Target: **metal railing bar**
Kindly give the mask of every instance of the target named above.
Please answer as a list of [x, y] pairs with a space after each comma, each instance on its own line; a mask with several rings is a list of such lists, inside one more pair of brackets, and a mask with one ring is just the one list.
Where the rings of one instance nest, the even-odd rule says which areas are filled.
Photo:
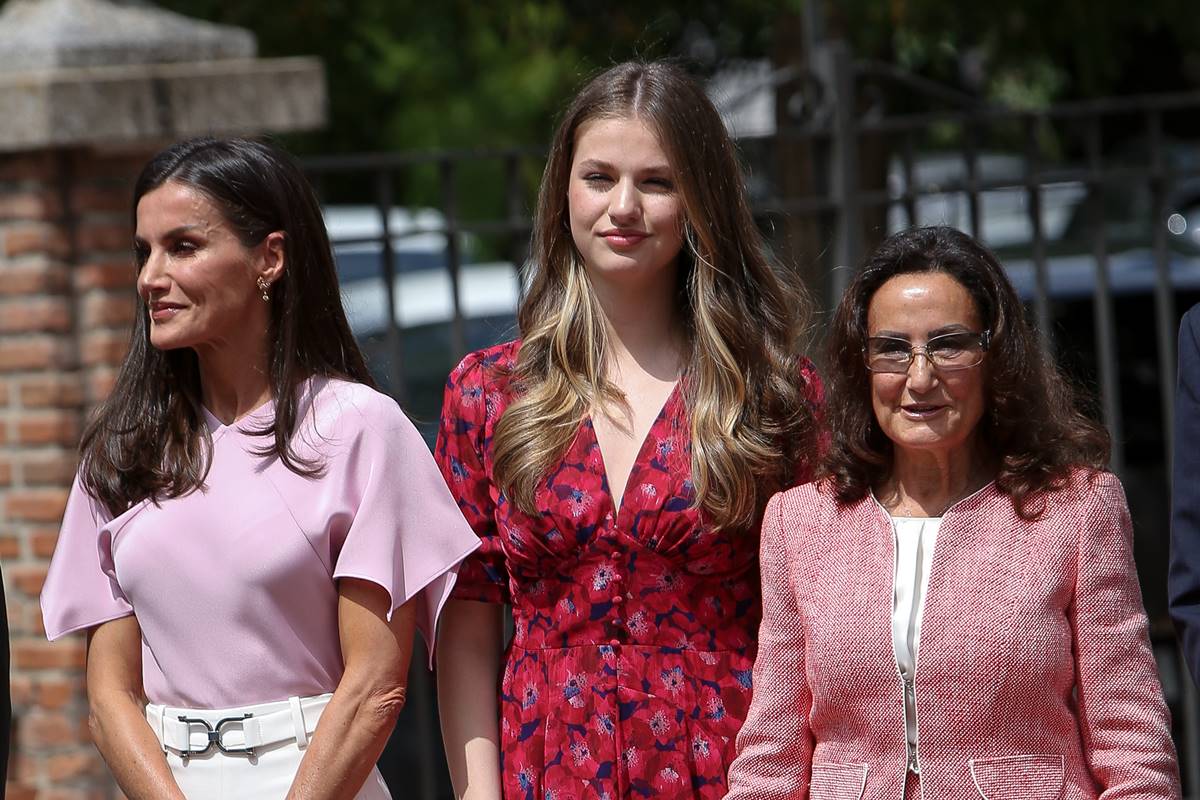
[[[529, 233], [532, 229], [532, 222], [527, 220], [519, 224], [508, 221], [459, 222], [454, 229], [460, 234], [488, 234]], [[402, 232], [389, 233], [393, 243], [406, 239], [426, 235], [446, 235], [449, 231], [448, 226], [442, 225], [408, 229]], [[340, 237], [331, 239], [331, 244], [338, 246], [346, 246], [370, 244], [382, 245], [385, 240], [381, 235], [355, 237]]]
[[[801, 198], [789, 199], [772, 197], [763, 199], [752, 206], [752, 211], [755, 215], [768, 216], [791, 214], [812, 215], [822, 213], [832, 213], [837, 211], [840, 207], [837, 202], [827, 197], [810, 196]], [[887, 202], [896, 198], [886, 198]]]
[[[1118, 185], [1146, 182], [1147, 166], [1103, 169], [1095, 171], [1086, 168], [1060, 169], [1043, 169], [1038, 172], [1039, 185], [1044, 186], [1060, 183], [1093, 183]], [[863, 189], [859, 194], [860, 201], [868, 203], [881, 203], [902, 200], [909, 194], [916, 198], [960, 193], [965, 195], [972, 190], [968, 180], [948, 180], [940, 183], [927, 183], [916, 186], [904, 192], [894, 194], [888, 189]], [[977, 180], [975, 188], [978, 192], [1023, 191], [1029, 184], [1025, 178], [1007, 178], [1000, 180]], [[1200, 169], [1178, 169], [1171, 172], [1176, 180], [1200, 176]], [[791, 203], [815, 201], [832, 202], [816, 196], [810, 196], [785, 201]]]
[[1027, 206], [1032, 236], [1032, 260], [1034, 265], [1036, 286], [1035, 299], [1035, 314], [1039, 335], [1046, 351], [1053, 354], [1054, 348], [1049, 299], [1050, 295], [1045, 236], [1042, 223], [1042, 202], [1039, 169], [1040, 158], [1037, 137], [1037, 120], [1027, 119], [1025, 129], [1025, 155]]
[[510, 261], [518, 270], [518, 298], [524, 300], [525, 290], [524, 263], [527, 259], [531, 244], [528, 237], [533, 230], [526, 211], [521, 176], [521, 157], [517, 155], [510, 155], [505, 159], [506, 201], [506, 223], [509, 235], [508, 250]]
[[371, 171], [382, 169], [386, 170], [428, 164], [439, 164], [448, 159], [458, 162], [496, 159], [512, 155], [545, 157], [547, 153], [546, 147], [534, 146], [514, 146], [510, 147], [458, 149], [453, 148], [398, 152], [379, 152], [309, 157], [301, 160], [302, 168], [309, 173]]
[[[396, 288], [396, 273], [395, 254], [392, 247], [382, 247], [381, 268], [385, 286], [387, 317], [385, 328], [385, 345], [389, 361], [388, 377], [394, 389], [394, 397], [403, 405], [408, 398], [404, 367], [402, 334], [396, 319], [397, 302], [395, 294]], [[380, 170], [375, 178], [376, 204], [380, 219], [383, 242], [391, 242], [390, 213], [393, 206], [392, 191], [392, 173]]]
[[[1119, 388], [1117, 377], [1117, 356], [1114, 332], [1115, 320], [1112, 303], [1107, 246], [1106, 221], [1104, 211], [1104, 184], [1098, 180], [1089, 180], [1087, 201], [1091, 222], [1095, 277], [1095, 290], [1093, 294], [1094, 331], [1096, 339], [1098, 372], [1104, 421], [1111, 435], [1112, 443], [1110, 463], [1114, 472], [1121, 474], [1124, 466], [1124, 447]], [[1093, 166], [1097, 175], [1100, 171], [1102, 148], [1100, 121], [1098, 116], [1089, 119], [1085, 138], [1089, 165]]]
[[465, 328], [461, 305], [461, 256], [459, 239], [456, 174], [456, 161], [446, 157], [439, 164], [442, 189], [443, 214], [446, 221], [446, 251], [452, 299], [451, 341], [452, 347], [457, 354], [467, 352]]
[[[1150, 164], [1101, 168], [1097, 173], [1089, 169], [1075, 168], [1063, 168], [1047, 170], [1041, 174], [1045, 183], [1067, 182], [1094, 179], [1104, 183], [1121, 183], [1146, 180], [1146, 170], [1152, 166]], [[1173, 175], [1178, 178], [1200, 177], [1200, 168], [1187, 168], [1183, 166], [1173, 169]]]
[[909, 132], [904, 135], [902, 150], [902, 166], [904, 178], [904, 191], [901, 198], [906, 214], [909, 227], [915, 227], [918, 223], [916, 204], [917, 195], [912, 192], [915, 184], [915, 146], [913, 133]]
[[[1063, 103], [1044, 109], [1017, 109], [992, 106], [979, 107], [970, 111], [944, 111], [924, 112], [861, 120], [857, 128], [864, 132], [879, 132], [926, 129], [935, 124], [952, 123], [963, 125], [970, 122], [993, 123], [1030, 117], [1052, 120], [1088, 119], [1093, 117], [1175, 110], [1200, 105], [1200, 92], [1186, 92], [1145, 95]], [[794, 135], [796, 130], [780, 131], [786, 135]]]
[[963, 149], [966, 171], [966, 187], [968, 202], [968, 216], [971, 235], [978, 239], [982, 239], [982, 228], [980, 208], [980, 190], [978, 178], [978, 158], [977, 137], [978, 129], [973, 123], [969, 122], [964, 126], [964, 145]]
[[983, 102], [979, 97], [924, 77], [888, 62], [877, 60], [859, 60], [854, 63], [856, 77], [871, 76], [886, 78], [927, 96], [940, 100], [973, 109], [981, 106]]
[[1170, 269], [1170, 255], [1167, 237], [1168, 196], [1171, 179], [1164, 167], [1162, 117], [1161, 112], [1153, 111], [1148, 116], [1148, 131], [1152, 157], [1150, 183], [1152, 202], [1152, 245], [1155, 269], [1154, 302], [1157, 340], [1158, 370], [1167, 473], [1171, 474], [1173, 461], [1174, 401], [1176, 362], [1175, 308]]
[[863, 223], [859, 204], [861, 187], [859, 157], [860, 138], [856, 102], [857, 95], [853, 61], [847, 48], [840, 48], [833, 53], [830, 71], [836, 101], [833, 108], [833, 129], [836, 137], [831, 141], [832, 147], [830, 193], [839, 206], [835, 218], [834, 269], [830, 277], [828, 304], [832, 307], [837, 304], [849, 282], [852, 271], [858, 269], [863, 243]]
[[437, 776], [433, 767], [440, 762], [441, 735], [434, 713], [434, 702], [435, 688], [429, 671], [426, 667], [427, 657], [424, 653], [415, 653], [411, 663], [407, 696], [411, 701], [413, 717], [399, 724], [414, 723], [423, 729], [418, 737], [417, 746], [423, 768], [419, 770], [419, 796], [421, 800], [439, 800]]

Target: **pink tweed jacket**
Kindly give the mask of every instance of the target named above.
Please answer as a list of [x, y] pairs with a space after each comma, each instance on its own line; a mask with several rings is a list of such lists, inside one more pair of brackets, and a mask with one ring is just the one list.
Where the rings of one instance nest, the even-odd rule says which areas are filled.
[[[1076, 472], [1066, 487], [1050, 496], [1042, 519], [1024, 521], [994, 484], [958, 503], [944, 515], [930, 572], [915, 679], [921, 797], [931, 800], [1075, 800], [1180, 797], [1177, 762], [1133, 563], [1131, 525], [1123, 490], [1115, 476]], [[887, 514], [872, 497], [844, 506], [836, 502], [827, 484], [808, 484], [775, 496], [767, 508], [762, 537], [763, 620], [754, 675], [754, 699], [729, 774], [729, 800], [900, 800], [904, 795], [906, 752], [903, 686], [893, 654], [890, 615], [893, 601], [894, 537]]]

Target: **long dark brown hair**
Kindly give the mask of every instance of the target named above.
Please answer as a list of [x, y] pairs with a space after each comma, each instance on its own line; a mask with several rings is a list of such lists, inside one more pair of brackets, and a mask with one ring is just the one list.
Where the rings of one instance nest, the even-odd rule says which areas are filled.
[[892, 277], [906, 273], [939, 272], [949, 275], [969, 291], [983, 326], [992, 332], [984, 363], [985, 414], [979, 425], [982, 438], [997, 466], [995, 481], [999, 489], [1010, 496], [1019, 515], [1029, 520], [1043, 513], [1046, 493], [1062, 486], [1073, 468], [1106, 469], [1111, 444], [1106, 430], [1080, 411], [1074, 390], [1045, 351], [996, 255], [971, 237], [953, 228], [940, 226], [910, 229], [887, 238], [869, 257], [847, 289], [836, 312], [829, 341], [827, 413], [832, 439], [823, 469], [841, 502], [858, 501], [891, 473], [893, 446], [878, 424], [871, 404], [870, 377], [862, 355], [867, 335], [867, 311], [875, 292]]
[[523, 509], [532, 511], [535, 487], [569, 446], [584, 413], [600, 404], [626, 402], [620, 391], [604, 377], [608, 346], [605, 319], [572, 238], [569, 222], [568, 189], [577, 133], [582, 125], [596, 119], [635, 118], [652, 128], [667, 155], [683, 207], [684, 248], [680, 255], [678, 307], [687, 339], [685, 395], [691, 422], [691, 461], [695, 500], [716, 527], [744, 528], [753, 525], [770, 495], [793, 482], [800, 466], [811, 462], [816, 451], [816, 427], [800, 368], [799, 338], [810, 304], [794, 278], [785, 282], [767, 259], [762, 238], [751, 216], [736, 152], [720, 116], [697, 82], [675, 64], [626, 62], [593, 78], [570, 103], [553, 139], [540, 190], [535, 223], [530, 285], [517, 316], [523, 340], [515, 372], [518, 397], [500, 417], [493, 440], [496, 480], [507, 496]]
[[[173, 145], [155, 156], [144, 168], [135, 185], [131, 210], [134, 229], [138, 203], [145, 194], [171, 181], [196, 190], [212, 202], [245, 247], [255, 247], [271, 232], [283, 231], [286, 268], [271, 288], [268, 371], [275, 408], [274, 422], [257, 433], [270, 441], [262, 450], [263, 457], [276, 457], [298, 474], [319, 475], [323, 465], [300, 458], [290, 446], [297, 425], [300, 382], [311, 376], [337, 377], [374, 386], [343, 312], [332, 251], [317, 199], [298, 165], [284, 151], [256, 140], [197, 138]], [[183, 495], [203, 486], [211, 460], [211, 438], [201, 410], [200, 374], [196, 353], [189, 348], [160, 351], [150, 344], [147, 306], [140, 299], [129, 348], [112, 392], [86, 428], [81, 441], [83, 487], [115, 516], [144, 498], [159, 500]]]

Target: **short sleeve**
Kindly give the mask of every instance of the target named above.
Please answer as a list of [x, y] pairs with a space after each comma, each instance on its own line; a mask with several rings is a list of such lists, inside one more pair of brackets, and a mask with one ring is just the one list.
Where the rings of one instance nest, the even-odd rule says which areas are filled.
[[111, 551], [111, 533], [104, 527], [112, 520], [102, 505], [87, 493], [77, 476], [71, 489], [57, 542], [40, 599], [44, 625], [48, 639], [53, 640], [133, 613], [133, 609], [117, 581]]
[[497, 532], [495, 518], [496, 506], [492, 494], [492, 483], [485, 466], [484, 455], [488, 440], [486, 427], [488, 399], [482, 360], [478, 354], [470, 354], [452, 371], [446, 383], [435, 456], [444, 478], [462, 513], [481, 542], [480, 548], [463, 563], [454, 597], [458, 599], [497, 603], [509, 602], [508, 578], [502, 545]]
[[343, 475], [327, 474], [324, 479], [339, 483], [352, 517], [343, 537], [333, 538], [333, 578], [357, 578], [378, 584], [391, 594], [391, 612], [413, 599], [417, 604], [417, 626], [425, 638], [432, 661], [438, 615], [454, 586], [459, 563], [479, 544], [450, 495], [419, 432], [391, 398], [373, 392], [371, 399], [352, 423], [358, 430], [344, 431], [349, 448], [334, 468]]

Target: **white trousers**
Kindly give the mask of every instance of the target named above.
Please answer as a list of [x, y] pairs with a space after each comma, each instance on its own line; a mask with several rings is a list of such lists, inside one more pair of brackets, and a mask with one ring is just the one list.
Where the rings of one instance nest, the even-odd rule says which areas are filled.
[[[285, 800], [321, 714], [331, 695], [325, 695], [230, 709], [184, 709], [151, 704], [146, 707], [147, 720], [161, 743], [176, 782], [188, 800]], [[373, 769], [354, 799], [359, 800], [392, 800], [378, 769]]]

